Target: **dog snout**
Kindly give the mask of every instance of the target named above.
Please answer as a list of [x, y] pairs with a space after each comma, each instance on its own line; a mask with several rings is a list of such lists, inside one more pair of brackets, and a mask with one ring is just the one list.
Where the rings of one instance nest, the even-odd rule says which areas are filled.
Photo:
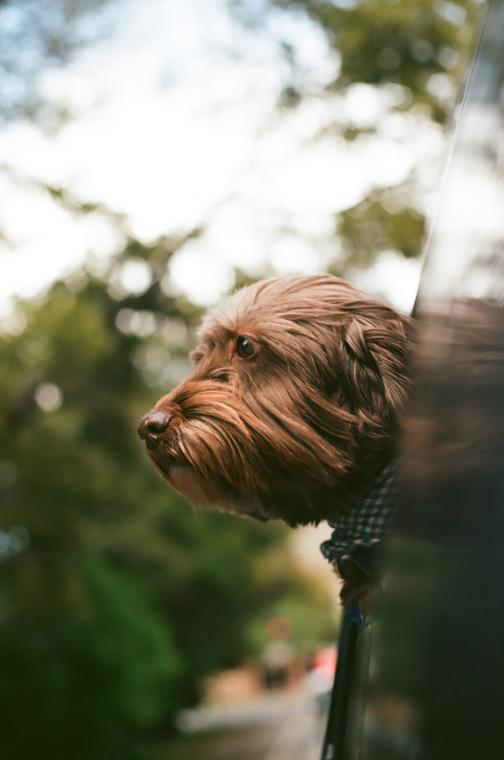
[[156, 442], [161, 434], [166, 431], [170, 423], [171, 415], [161, 410], [153, 409], [142, 417], [138, 425], [138, 435], [147, 442]]

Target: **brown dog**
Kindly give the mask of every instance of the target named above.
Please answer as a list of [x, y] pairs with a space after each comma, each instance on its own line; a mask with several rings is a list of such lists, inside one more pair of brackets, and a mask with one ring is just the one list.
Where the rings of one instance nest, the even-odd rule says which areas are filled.
[[268, 279], [240, 290], [202, 320], [192, 373], [140, 420], [139, 433], [146, 443], [149, 455], [163, 476], [193, 504], [231, 511], [263, 520], [278, 518], [293, 526], [327, 519], [355, 503], [393, 456], [397, 414], [406, 398], [408, 379], [406, 367], [411, 321], [359, 291], [341, 279], [328, 275], [317, 276]]

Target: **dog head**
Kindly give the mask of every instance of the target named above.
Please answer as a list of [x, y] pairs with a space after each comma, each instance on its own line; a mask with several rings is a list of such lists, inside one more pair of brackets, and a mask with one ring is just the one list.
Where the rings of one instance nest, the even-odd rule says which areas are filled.
[[189, 377], [157, 402], [156, 407], [140, 420], [139, 432], [157, 469], [178, 490], [193, 504], [232, 511], [262, 519], [279, 518], [291, 525], [320, 521], [354, 499], [390, 458], [393, 450], [397, 415], [406, 397], [408, 382], [406, 367], [411, 321], [352, 287], [345, 281], [329, 275], [268, 279], [240, 290], [204, 318], [193, 357], [194, 368]]

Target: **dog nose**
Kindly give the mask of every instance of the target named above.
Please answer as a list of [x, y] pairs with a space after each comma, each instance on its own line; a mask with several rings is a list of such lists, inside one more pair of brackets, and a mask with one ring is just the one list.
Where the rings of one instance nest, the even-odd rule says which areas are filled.
[[154, 409], [147, 413], [140, 421], [138, 427], [138, 434], [143, 439], [154, 439], [166, 430], [171, 420], [171, 415], [159, 410]]

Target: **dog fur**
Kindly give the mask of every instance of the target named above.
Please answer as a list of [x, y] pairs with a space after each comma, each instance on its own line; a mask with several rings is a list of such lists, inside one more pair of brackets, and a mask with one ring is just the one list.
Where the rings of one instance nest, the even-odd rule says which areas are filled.
[[[292, 526], [321, 521], [354, 503], [393, 456], [397, 429], [397, 415], [408, 393], [408, 356], [412, 330], [411, 320], [352, 287], [348, 282], [330, 275], [267, 279], [240, 290], [204, 318], [198, 334], [198, 345], [193, 353], [194, 367], [188, 377], [161, 399], [141, 421], [139, 431], [159, 472], [193, 504], [235, 512], [262, 520], [281, 519]], [[162, 414], [169, 421], [164, 430], [149, 431], [148, 422], [153, 412]]]

